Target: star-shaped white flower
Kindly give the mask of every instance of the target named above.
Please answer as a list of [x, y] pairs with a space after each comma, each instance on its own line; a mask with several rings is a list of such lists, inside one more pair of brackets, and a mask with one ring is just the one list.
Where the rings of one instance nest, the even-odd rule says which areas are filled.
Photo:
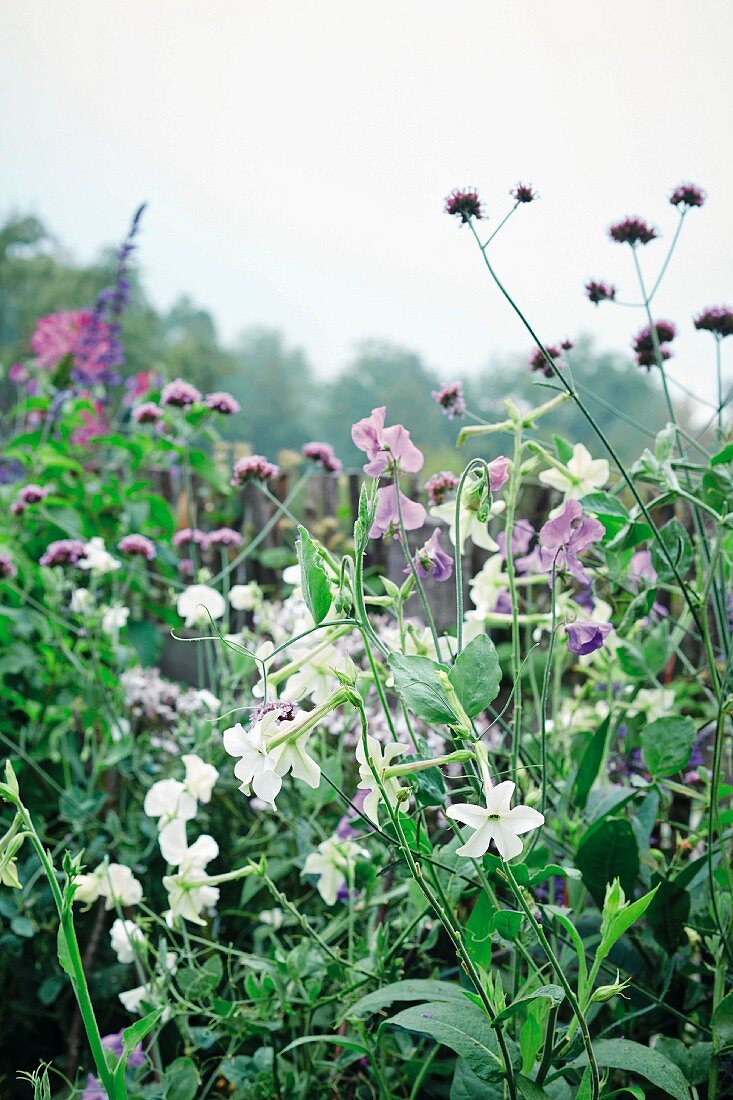
[[576, 444], [573, 449], [573, 455], [562, 469], [554, 467], [539, 473], [539, 481], [543, 484], [552, 487], [563, 493], [565, 500], [579, 499], [603, 487], [608, 481], [610, 474], [609, 462], [604, 459], [594, 460], [587, 449], [583, 444]]
[[306, 859], [302, 872], [303, 875], [313, 874], [319, 876], [317, 888], [326, 905], [335, 905], [339, 892], [353, 877], [353, 873], [357, 860], [370, 858], [368, 851], [354, 841], [334, 836], [318, 844], [318, 851], [310, 853]]
[[446, 812], [446, 816], [475, 830], [469, 840], [456, 850], [458, 855], [473, 858], [481, 858], [488, 850], [492, 839], [502, 859], [509, 860], [521, 853], [523, 846], [519, 836], [544, 824], [544, 816], [533, 808], [523, 805], [509, 808], [516, 784], [505, 780], [492, 788], [484, 783], [486, 806], [482, 807], [464, 803], [451, 806]]

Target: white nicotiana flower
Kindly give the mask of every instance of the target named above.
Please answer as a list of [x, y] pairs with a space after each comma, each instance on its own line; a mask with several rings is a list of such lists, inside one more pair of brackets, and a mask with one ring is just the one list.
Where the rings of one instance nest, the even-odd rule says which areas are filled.
[[348, 671], [350, 660], [348, 653], [331, 644], [312, 646], [312, 639], [308, 638], [301, 643], [294, 644], [289, 651], [290, 660], [294, 662], [302, 660], [312, 654], [299, 669], [294, 672], [283, 684], [281, 695], [284, 700], [297, 701], [310, 697], [316, 706], [323, 704], [333, 691], [337, 681], [334, 672]]
[[119, 604], [115, 604], [105, 609], [103, 614], [101, 626], [104, 633], [111, 636], [117, 635], [120, 629], [122, 629], [126, 626], [130, 612], [129, 608]]
[[110, 940], [112, 949], [116, 955], [119, 962], [123, 964], [133, 963], [136, 953], [136, 945], [142, 945], [146, 938], [144, 932], [136, 922], [131, 920], [124, 920], [119, 918], [114, 921], [110, 930]]
[[675, 713], [676, 696], [673, 689], [659, 687], [657, 688], [643, 688], [638, 691], [632, 701], [628, 703], [627, 712], [630, 717], [642, 713], [650, 724], [658, 719]]
[[185, 621], [185, 627], [205, 626], [210, 622], [209, 615], [214, 621], [222, 618], [226, 610], [226, 606], [223, 596], [216, 590], [205, 584], [197, 584], [187, 587], [179, 596], [177, 602], [177, 612]]
[[458, 855], [477, 859], [482, 857], [488, 850], [492, 840], [503, 860], [510, 860], [522, 852], [523, 846], [519, 836], [544, 824], [544, 816], [533, 808], [523, 805], [509, 808], [516, 784], [505, 780], [492, 788], [487, 770], [484, 766], [483, 771], [486, 806], [482, 807], [464, 803], [453, 805], [446, 810], [446, 816], [475, 830], [470, 839], [455, 850]]
[[[282, 777], [291, 772], [294, 777], [305, 782], [314, 789], [319, 786], [321, 774], [319, 765], [308, 754], [306, 750], [310, 729], [301, 736], [295, 735], [299, 725], [298, 719], [282, 720], [277, 709], [267, 713], [246, 731], [239, 723], [224, 732], [223, 739], [224, 747], [229, 754], [239, 758], [233, 773], [240, 781], [240, 790], [246, 794], [250, 794], [250, 786], [258, 798], [275, 808], [275, 799], [282, 786]], [[293, 734], [292, 740], [287, 740], [289, 732]]]
[[263, 598], [263, 592], [259, 585], [255, 582], [250, 582], [246, 584], [234, 585], [229, 592], [229, 601], [232, 608], [239, 611], [250, 611], [260, 606]]
[[[488, 507], [488, 497], [485, 496], [483, 506], [481, 500], [481, 485], [483, 481], [479, 473], [468, 475], [461, 494], [459, 521], [460, 525], [460, 553], [464, 554], [466, 538], [470, 538], [475, 545], [489, 551], [495, 551], [499, 549], [498, 545], [488, 532], [487, 525], [489, 519], [502, 513], [506, 507], [504, 500], [495, 500]], [[450, 529], [449, 534], [452, 545], [456, 545], [455, 515], [456, 511], [455, 499], [430, 507], [430, 515], [448, 524]]]
[[609, 481], [610, 470], [608, 461], [604, 459], [594, 460], [587, 449], [583, 444], [576, 444], [573, 449], [573, 455], [563, 468], [552, 467], [539, 474], [539, 482], [556, 489], [563, 494], [565, 500], [579, 499], [603, 487]]
[[169, 778], [155, 782], [145, 796], [143, 807], [146, 816], [159, 819], [159, 830], [175, 821], [186, 821], [194, 818], [197, 811], [196, 798], [188, 791], [183, 783], [173, 778]]
[[220, 709], [222, 701], [207, 689], [200, 689], [195, 692], [197, 698], [205, 709], [212, 711], [216, 711]]
[[90, 611], [94, 606], [94, 597], [88, 588], [77, 588], [72, 592], [70, 602], [70, 610], [75, 614], [81, 615]]
[[406, 751], [407, 746], [397, 742], [389, 742], [383, 748], [375, 738], [366, 736], [368, 759], [365, 753], [363, 740], [359, 739], [356, 749], [356, 759], [359, 764], [360, 781], [358, 785], [359, 789], [368, 791], [363, 804], [363, 811], [373, 822], [378, 823], [378, 808], [382, 795], [371, 765], [373, 765], [380, 778], [387, 800], [391, 806], [406, 810], [406, 803], [398, 803], [399, 780], [395, 777], [384, 779], [384, 772], [400, 756]]
[[206, 804], [210, 801], [212, 792], [219, 775], [217, 770], [213, 765], [205, 763], [197, 754], [185, 754], [182, 758], [186, 771], [183, 787], [202, 804]]
[[340, 838], [336, 835], [319, 844], [317, 852], [310, 853], [306, 859], [302, 872], [303, 875], [311, 874], [319, 876], [317, 888], [326, 905], [335, 905], [339, 891], [353, 880], [354, 869], [358, 860], [370, 859], [368, 851], [354, 841]]
[[94, 537], [85, 544], [85, 556], [78, 561], [78, 568], [95, 574], [102, 575], [115, 571], [120, 568], [121, 562], [106, 550], [104, 540], [100, 537]]
[[201, 916], [201, 911], [215, 905], [219, 897], [220, 890], [206, 881], [205, 866], [219, 855], [218, 843], [209, 834], [203, 834], [189, 847], [180, 854], [176, 875], [163, 877], [163, 884], [168, 893], [170, 909], [166, 917], [169, 924], [178, 917], [199, 925], [206, 923]]
[[482, 567], [470, 581], [470, 596], [477, 610], [467, 612], [466, 618], [483, 621], [494, 610], [499, 595], [508, 588], [509, 582], [508, 576], [505, 570], [505, 563], [500, 554], [494, 554], [485, 561]]

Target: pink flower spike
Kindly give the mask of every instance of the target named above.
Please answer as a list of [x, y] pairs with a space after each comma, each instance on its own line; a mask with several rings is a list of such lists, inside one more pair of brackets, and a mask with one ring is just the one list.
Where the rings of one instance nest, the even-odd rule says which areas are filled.
[[[399, 519], [397, 490], [395, 484], [378, 488], [378, 500], [376, 513], [373, 525], [370, 531], [370, 537], [374, 538], [381, 537], [388, 533], [395, 535], [399, 532]], [[399, 496], [399, 506], [406, 531], [420, 528], [424, 524], [426, 517], [426, 511], [422, 505], [411, 500], [400, 491]]]

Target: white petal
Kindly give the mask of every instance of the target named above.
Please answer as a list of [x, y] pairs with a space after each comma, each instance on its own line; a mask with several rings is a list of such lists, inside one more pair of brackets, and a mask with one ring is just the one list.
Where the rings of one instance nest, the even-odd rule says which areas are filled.
[[517, 835], [511, 829], [511, 827], [505, 826], [503, 821], [493, 822], [494, 826], [493, 838], [500, 855], [504, 860], [510, 860], [522, 852], [523, 846]]
[[446, 810], [446, 816], [452, 820], [462, 823], [476, 830], [480, 828], [487, 820], [488, 812], [485, 808], [468, 804], [455, 804]]
[[515, 788], [515, 784], [510, 781], [503, 781], [486, 792], [486, 802], [488, 814], [505, 816], [509, 811], [511, 801]]
[[518, 805], [503, 816], [502, 822], [515, 833], [519, 835], [530, 831], [541, 826], [545, 820], [544, 816], [538, 811], [530, 807], [523, 805]]
[[456, 849], [456, 854], [467, 857], [474, 858], [479, 858], [487, 852], [491, 841], [494, 835], [494, 828], [497, 823], [493, 822], [485, 821], [483, 825], [473, 833], [469, 840], [460, 847]]
[[242, 724], [238, 723], [224, 731], [223, 736], [223, 745], [228, 754], [232, 756], [242, 756], [247, 747], [245, 731]]

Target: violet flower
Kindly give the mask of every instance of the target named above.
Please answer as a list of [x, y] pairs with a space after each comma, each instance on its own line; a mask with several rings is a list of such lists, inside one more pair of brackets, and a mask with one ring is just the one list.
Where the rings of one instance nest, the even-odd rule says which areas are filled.
[[381, 537], [388, 533], [394, 536], [399, 535], [399, 515], [401, 510], [402, 519], [406, 530], [414, 530], [419, 528], [424, 524], [426, 517], [425, 508], [420, 504], [412, 501], [400, 491], [399, 496], [399, 511], [398, 507], [398, 491], [395, 484], [379, 487], [377, 506], [374, 522], [370, 531], [370, 538]]
[[[413, 558], [413, 563], [419, 576], [423, 578], [430, 576], [436, 581], [440, 582], [450, 579], [453, 569], [453, 558], [440, 547], [440, 529], [436, 528], [430, 538], [421, 548], [417, 550]], [[404, 573], [411, 573], [408, 566]]]
[[559, 515], [544, 524], [539, 533], [540, 549], [540, 557], [544, 571], [549, 572], [553, 570], [569, 574], [581, 584], [588, 584], [591, 580], [577, 556], [603, 537], [605, 530], [601, 522], [594, 517], [583, 514], [582, 503], [576, 500], [567, 500]]
[[147, 537], [137, 533], [132, 533], [125, 536], [118, 542], [117, 547], [122, 553], [128, 554], [134, 556], [140, 556], [149, 562], [154, 560], [157, 552], [154, 543]]
[[376, 478], [387, 472], [392, 473], [414, 473], [422, 468], [424, 461], [423, 453], [412, 443], [409, 431], [399, 424], [385, 428], [386, 406], [373, 409], [369, 417], [361, 419], [352, 426], [352, 440], [359, 449], [365, 452], [369, 461], [363, 468], [368, 475]]
[[575, 654], [580, 656], [589, 654], [603, 647], [606, 638], [612, 629], [611, 623], [598, 623], [581, 620], [567, 624], [565, 628], [568, 640], [568, 648]]
[[337, 473], [341, 471], [342, 467], [342, 463], [335, 455], [333, 449], [330, 444], [324, 442], [312, 441], [303, 445], [301, 452], [304, 458], [308, 459], [328, 473]]
[[262, 455], [252, 455], [238, 459], [233, 468], [230, 484], [236, 487], [240, 486], [249, 481], [258, 481], [264, 483], [277, 477], [280, 471], [278, 466], [270, 462]]
[[[521, 518], [512, 525], [511, 552], [516, 565], [516, 559], [527, 554], [532, 540], [535, 534], [533, 526], [525, 519]], [[506, 529], [497, 535], [496, 539], [502, 559], [506, 560]]]

